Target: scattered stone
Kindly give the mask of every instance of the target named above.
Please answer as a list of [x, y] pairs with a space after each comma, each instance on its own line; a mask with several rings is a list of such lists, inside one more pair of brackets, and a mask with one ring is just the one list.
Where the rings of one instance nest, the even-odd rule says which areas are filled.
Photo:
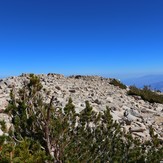
[[140, 113], [139, 114], [138, 110], [131, 108], [129, 112], [130, 112], [130, 114], [136, 117], [142, 117]]

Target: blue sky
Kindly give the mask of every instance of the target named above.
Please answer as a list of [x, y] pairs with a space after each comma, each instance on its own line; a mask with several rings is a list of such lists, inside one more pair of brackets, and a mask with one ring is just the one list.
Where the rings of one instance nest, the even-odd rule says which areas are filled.
[[0, 76], [18, 75], [24, 72], [43, 73], [53, 72], [67, 75], [72, 74], [95, 74], [119, 76], [123, 77], [137, 74], [150, 74], [163, 73], [163, 0], [75, 0], [0, 0]]

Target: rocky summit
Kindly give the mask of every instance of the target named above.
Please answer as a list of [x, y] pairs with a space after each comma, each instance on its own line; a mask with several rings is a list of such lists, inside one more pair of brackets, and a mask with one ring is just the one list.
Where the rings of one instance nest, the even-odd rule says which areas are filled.
[[[62, 75], [58, 74], [54, 74], [43, 74], [39, 75], [43, 88], [42, 93], [46, 102], [48, 102], [53, 95], [55, 97], [54, 102], [55, 107], [64, 107], [67, 103], [70, 97], [72, 98], [73, 102], [76, 107], [76, 112], [79, 112], [85, 108], [85, 101], [89, 101], [94, 110], [98, 112], [103, 111], [107, 105], [110, 109], [114, 120], [121, 124], [122, 128], [125, 132], [130, 131], [134, 137], [138, 137], [142, 140], [150, 140], [149, 128], [151, 125], [154, 129], [156, 135], [157, 134], [159, 139], [163, 141], [163, 104], [155, 103], [150, 103], [141, 99], [141, 97], [137, 96], [129, 96], [126, 91], [130, 88], [122, 89], [109, 83], [113, 79], [96, 76], [83, 76], [79, 75], [66, 77]], [[3, 112], [7, 106], [10, 99], [10, 90], [14, 88], [17, 91], [22, 87], [23, 83], [29, 81], [29, 74], [22, 74], [21, 76], [15, 77], [11, 77], [0, 80], [0, 120], [5, 120], [8, 128], [10, 125], [10, 118]], [[0, 130], [0, 136], [4, 133]], [[48, 95], [44, 92], [48, 92]]]

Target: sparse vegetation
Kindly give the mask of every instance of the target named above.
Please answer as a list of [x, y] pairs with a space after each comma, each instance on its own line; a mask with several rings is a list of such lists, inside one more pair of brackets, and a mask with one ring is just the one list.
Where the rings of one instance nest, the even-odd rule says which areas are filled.
[[126, 89], [127, 87], [127, 86], [123, 84], [123, 83], [118, 80], [114, 79], [113, 78], [110, 82], [111, 85], [117, 86], [122, 89]]
[[[38, 76], [30, 75], [30, 82], [23, 87], [19, 92], [18, 98], [16, 99], [14, 89], [11, 93], [11, 99], [6, 112], [12, 117], [13, 129], [10, 129], [9, 133], [0, 137], [0, 162], [3, 163], [17, 162], [36, 163], [41, 163], [45, 162], [50, 163], [62, 163], [79, 162], [83, 163], [88, 162], [94, 163], [95, 162], [124, 163], [149, 162], [158, 162], [162, 159], [163, 153], [163, 148], [151, 128], [151, 141], [142, 144], [138, 139], [133, 139], [130, 133], [124, 134], [119, 124], [113, 121], [109, 108], [102, 112], [98, 113], [94, 112], [88, 101], [86, 101], [86, 108], [77, 114], [71, 98], [69, 100], [67, 104], [64, 108], [54, 108], [53, 103], [53, 96], [48, 104], [44, 103], [41, 92], [42, 87]], [[0, 124], [4, 127], [4, 123]]]
[[142, 99], [151, 103], [155, 103], [154, 102], [163, 104], [163, 95], [158, 94], [158, 92], [155, 92], [151, 90], [148, 86], [144, 86], [144, 88], [142, 89], [140, 89], [134, 86], [131, 86], [129, 92], [128, 90], [128, 95], [134, 95], [141, 96]]

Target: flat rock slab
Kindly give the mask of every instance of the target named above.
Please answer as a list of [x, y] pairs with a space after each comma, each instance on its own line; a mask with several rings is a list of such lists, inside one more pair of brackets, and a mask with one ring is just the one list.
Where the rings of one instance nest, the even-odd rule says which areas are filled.
[[132, 127], [128, 130], [132, 133], [133, 132], [143, 132], [147, 129], [140, 127]]

